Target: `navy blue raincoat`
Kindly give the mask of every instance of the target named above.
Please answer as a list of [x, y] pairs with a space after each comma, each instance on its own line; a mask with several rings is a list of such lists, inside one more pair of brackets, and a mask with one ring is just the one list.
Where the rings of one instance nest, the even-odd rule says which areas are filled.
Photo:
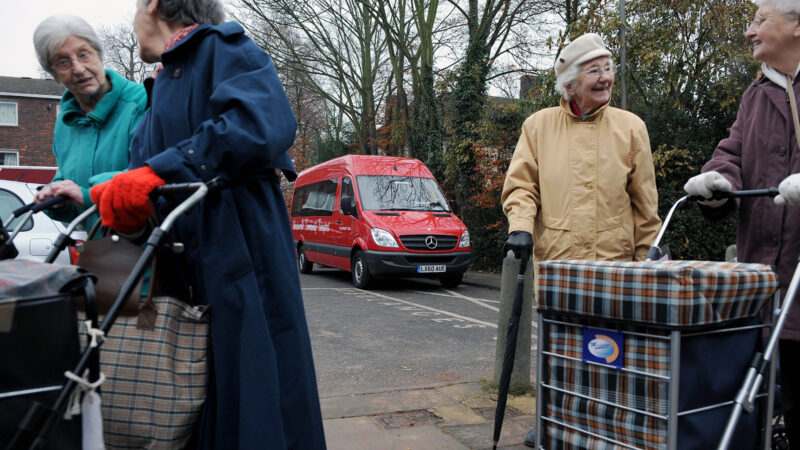
[[[228, 23], [217, 26], [202, 25], [162, 55], [164, 70], [146, 83], [151, 104], [132, 141], [131, 168], [148, 165], [168, 183], [210, 180], [219, 176], [224, 187], [212, 190], [204, 201], [174, 223], [173, 236], [187, 247], [183, 254], [159, 256], [159, 280], [164, 293], [211, 306], [211, 369], [207, 402], [199, 432], [200, 447], [221, 449], [288, 448], [317, 449], [325, 447], [316, 380], [287, 211], [276, 174], [278, 168], [292, 181], [296, 176], [288, 151], [295, 137], [296, 121], [271, 59], [248, 38], [239, 24]], [[162, 199], [158, 209], [163, 215], [171, 205]]]

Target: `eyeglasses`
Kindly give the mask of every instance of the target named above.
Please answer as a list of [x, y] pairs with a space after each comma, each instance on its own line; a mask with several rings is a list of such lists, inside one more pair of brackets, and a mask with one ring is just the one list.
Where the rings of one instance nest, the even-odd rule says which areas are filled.
[[81, 65], [85, 65], [95, 60], [96, 54], [93, 50], [85, 49], [80, 51], [74, 56], [66, 56], [64, 55], [58, 56], [52, 64], [54, 68], [60, 71], [67, 71], [71, 69], [73, 65], [73, 61], [77, 59], [77, 60]]
[[769, 18], [774, 16], [777, 14], [771, 14], [763, 16], [756, 14], [754, 19], [750, 22], [749, 27], [756, 26], [754, 27], [758, 28]]
[[774, 13], [763, 16], [756, 14], [754, 19], [749, 23], [749, 27], [753, 27], [758, 28], [768, 19], [774, 16], [784, 15], [787, 19], [792, 20], [796, 20], [799, 16], [796, 14], [789, 13], [785, 14], [778, 13]]
[[606, 65], [608, 66], [602, 67], [594, 66], [584, 72], [588, 76], [592, 78], [600, 78], [601, 74], [605, 74], [613, 77], [613, 67], [610, 65]]

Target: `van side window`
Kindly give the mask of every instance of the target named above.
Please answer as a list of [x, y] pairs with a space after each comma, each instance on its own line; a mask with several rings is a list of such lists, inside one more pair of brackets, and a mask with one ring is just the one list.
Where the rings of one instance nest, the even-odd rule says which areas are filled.
[[[340, 198], [347, 196], [352, 197], [355, 201], [354, 194], [354, 190], [352, 184], [351, 178], [344, 177], [346, 178], [342, 178], [342, 183], [341, 196]], [[340, 202], [340, 213], [343, 213], [341, 209], [341, 199]]]
[[337, 188], [338, 180], [335, 179], [331, 180], [327, 180], [300, 187], [295, 189], [294, 198], [292, 204], [292, 216], [297, 217], [320, 216], [331, 216], [333, 213], [335, 196]]

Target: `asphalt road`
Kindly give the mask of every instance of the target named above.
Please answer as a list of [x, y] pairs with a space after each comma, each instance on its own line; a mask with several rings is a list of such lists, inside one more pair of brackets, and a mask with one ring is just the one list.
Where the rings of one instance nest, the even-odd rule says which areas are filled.
[[349, 272], [333, 269], [321, 269], [316, 266], [311, 274], [300, 276], [321, 397], [440, 385], [444, 383], [492, 379], [493, 373], [498, 309], [500, 290], [463, 284], [454, 289], [445, 289], [435, 280], [413, 279], [380, 280], [377, 286], [368, 290], [355, 289], [352, 285]]

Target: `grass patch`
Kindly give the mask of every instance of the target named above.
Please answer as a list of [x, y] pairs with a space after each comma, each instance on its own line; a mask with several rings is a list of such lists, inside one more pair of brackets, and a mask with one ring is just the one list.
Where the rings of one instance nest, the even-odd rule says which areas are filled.
[[[531, 385], [511, 385], [509, 389], [509, 394], [515, 396], [526, 395], [535, 396], [535, 387]], [[492, 380], [484, 379], [480, 379], [482, 391], [490, 394], [497, 395], [499, 387], [497, 383]]]

